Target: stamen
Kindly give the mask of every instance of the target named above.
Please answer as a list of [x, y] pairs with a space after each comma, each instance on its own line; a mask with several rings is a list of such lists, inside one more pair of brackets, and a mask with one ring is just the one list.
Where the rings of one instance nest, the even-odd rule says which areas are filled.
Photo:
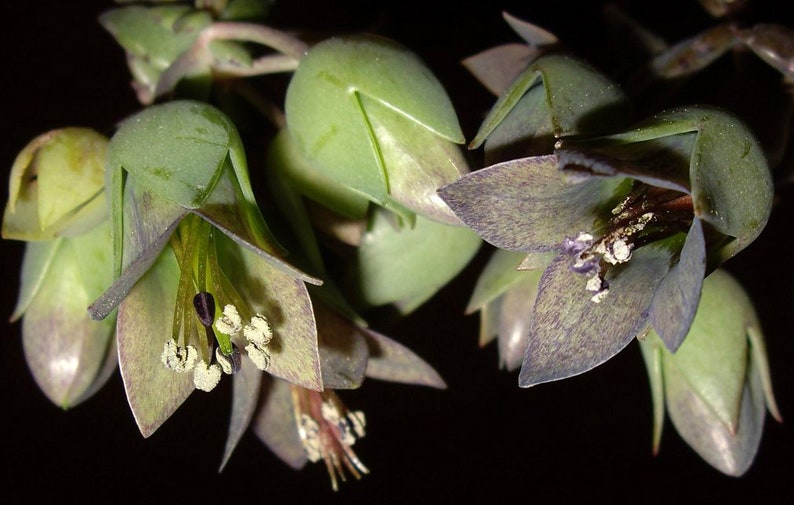
[[272, 340], [273, 334], [270, 326], [265, 317], [260, 314], [258, 314], [251, 318], [251, 322], [243, 327], [243, 332], [246, 339], [252, 343], [256, 344], [260, 348], [265, 346]]
[[196, 388], [203, 391], [208, 392], [215, 388], [220, 381], [222, 373], [221, 366], [217, 363], [208, 364], [203, 359], [196, 364], [193, 377]]
[[257, 368], [263, 371], [266, 371], [269, 365], [270, 361], [270, 355], [265, 349], [261, 348], [255, 343], [251, 343], [245, 347], [249, 357], [253, 362]]
[[233, 351], [231, 355], [224, 354], [220, 347], [216, 348], [215, 353], [216, 361], [220, 366], [222, 370], [225, 374], [235, 374], [240, 370], [241, 364], [241, 355], [237, 347], [233, 345]]
[[180, 347], [174, 339], [169, 339], [165, 344], [161, 356], [161, 360], [168, 369], [181, 373], [189, 371], [193, 369], [198, 359], [198, 351], [192, 344], [185, 347]]
[[215, 327], [220, 332], [232, 336], [238, 334], [242, 329], [242, 320], [237, 309], [234, 305], [228, 304], [224, 306], [222, 317], [221, 315], [215, 322]]

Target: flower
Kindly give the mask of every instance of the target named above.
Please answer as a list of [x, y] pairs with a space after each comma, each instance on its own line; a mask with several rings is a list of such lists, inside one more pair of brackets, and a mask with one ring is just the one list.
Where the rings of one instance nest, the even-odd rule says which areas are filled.
[[647, 366], [654, 402], [654, 453], [658, 451], [666, 409], [678, 433], [704, 460], [725, 474], [739, 477], [750, 467], [760, 444], [767, 409], [778, 422], [782, 421], [772, 393], [771, 381], [763, 335], [750, 299], [736, 280], [723, 270], [717, 269], [704, 280], [700, 303], [686, 340], [675, 353], [670, 352], [654, 330], [639, 342]]
[[[121, 373], [135, 419], [144, 436], [150, 435], [169, 417], [196, 387], [207, 391], [217, 383], [224, 368], [234, 373], [241, 355], [252, 359], [269, 373], [311, 389], [323, 389], [314, 316], [305, 282], [320, 282], [285, 262], [280, 248], [271, 237], [250, 188], [243, 149], [235, 127], [223, 113], [206, 104], [189, 101], [176, 101], [147, 108], [126, 120], [110, 141], [106, 185], [111, 204], [113, 239], [117, 277], [110, 287], [88, 307], [93, 318], [102, 319], [118, 306], [116, 332]], [[231, 304], [243, 322], [260, 329], [265, 319], [271, 330], [273, 343], [266, 344], [261, 337], [252, 344], [248, 330], [230, 332], [220, 321]]]
[[686, 335], [696, 310], [704, 275], [748, 245], [763, 229], [771, 209], [772, 181], [763, 154], [751, 133], [733, 116], [714, 109], [691, 107], [664, 112], [624, 133], [600, 137], [560, 138], [554, 155], [535, 156], [503, 162], [470, 174], [438, 191], [459, 217], [490, 243], [501, 248], [533, 254], [557, 252], [541, 278], [519, 384], [526, 387], [583, 373], [611, 358], [637, 336], [643, 336], [651, 325], [671, 350], [676, 350]]
[[26, 360], [37, 385], [53, 403], [65, 409], [83, 402], [101, 388], [116, 368], [116, 355], [113, 343], [114, 320], [96, 322], [89, 318], [84, 307], [105, 288], [112, 278], [112, 254], [103, 187], [104, 158], [109, 140], [93, 130], [73, 127], [50, 131], [35, 138], [19, 154], [10, 173], [10, 195], [3, 218], [3, 238], [26, 241], [19, 296], [11, 321], [22, 319], [22, 341]]

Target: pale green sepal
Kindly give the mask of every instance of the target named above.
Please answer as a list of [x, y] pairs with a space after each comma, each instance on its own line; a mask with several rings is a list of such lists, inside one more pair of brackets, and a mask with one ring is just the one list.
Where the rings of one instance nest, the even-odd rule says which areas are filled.
[[10, 322], [15, 322], [21, 317], [41, 287], [45, 279], [60, 246], [64, 239], [60, 238], [54, 240], [29, 242], [25, 245], [25, 249], [20, 278], [20, 291], [14, 311], [10, 318]]
[[747, 329], [750, 346], [750, 354], [760, 379], [763, 389], [767, 408], [774, 419], [779, 422], [784, 422], [773, 393], [771, 374], [768, 360], [768, 356], [764, 339], [759, 327], [751, 325]]
[[526, 276], [517, 268], [527, 254], [501, 249], [495, 249], [479, 276], [466, 309], [466, 313], [470, 314], [482, 308], [516, 284], [520, 282]]

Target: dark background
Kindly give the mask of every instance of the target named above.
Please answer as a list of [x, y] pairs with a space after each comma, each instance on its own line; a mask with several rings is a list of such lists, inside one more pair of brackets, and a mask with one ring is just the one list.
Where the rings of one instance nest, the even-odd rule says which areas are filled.
[[[0, 479], [5, 493], [36, 503], [46, 499], [95, 503], [163, 503], [181, 499], [205, 503], [232, 500], [362, 503], [454, 503], [471, 499], [544, 501], [601, 500], [654, 503], [707, 498], [712, 503], [733, 499], [782, 504], [794, 497], [791, 419], [794, 415], [792, 321], [794, 304], [792, 266], [792, 189], [783, 186], [773, 218], [760, 239], [726, 266], [742, 280], [755, 301], [766, 332], [775, 389], [786, 424], [768, 421], [755, 464], [742, 479], [726, 477], [707, 465], [681, 441], [668, 421], [658, 457], [651, 456], [651, 408], [646, 376], [638, 348], [633, 344], [608, 363], [582, 376], [525, 390], [518, 388], [516, 374], [498, 370], [495, 346], [477, 348], [478, 316], [461, 316], [483, 256], [432, 301], [405, 320], [378, 328], [401, 340], [435, 366], [450, 386], [444, 391], [370, 381], [360, 390], [342, 393], [346, 404], [367, 413], [369, 435], [354, 447], [372, 473], [359, 482], [347, 482], [334, 494], [321, 464], [295, 472], [278, 461], [252, 434], [246, 435], [224, 472], [218, 474], [230, 404], [230, 380], [212, 394], [196, 394], [150, 439], [141, 438], [127, 406], [118, 373], [94, 398], [66, 413], [55, 407], [39, 392], [26, 367], [20, 344], [20, 324], [4, 324], [0, 339], [3, 470]], [[0, 59], [3, 93], [0, 165], [9, 169], [17, 152], [35, 135], [56, 127], [78, 125], [107, 130], [138, 107], [131, 89], [122, 51], [94, 20], [111, 2], [97, 1], [0, 2]], [[469, 140], [493, 100], [457, 62], [465, 57], [499, 43], [519, 40], [499, 17], [502, 8], [555, 32], [582, 56], [598, 61], [595, 50], [603, 40], [600, 2], [514, 2], [464, 3], [340, 1], [294, 1], [277, 4], [270, 23], [276, 27], [350, 31], [368, 29], [397, 39], [421, 55], [449, 90]], [[713, 23], [694, 1], [634, 2], [646, 6], [642, 13], [629, 1], [635, 13], [673, 42]], [[11, 314], [15, 301], [22, 244], [2, 241], [2, 313]], [[757, 19], [788, 23], [770, 2], [758, 2]]]

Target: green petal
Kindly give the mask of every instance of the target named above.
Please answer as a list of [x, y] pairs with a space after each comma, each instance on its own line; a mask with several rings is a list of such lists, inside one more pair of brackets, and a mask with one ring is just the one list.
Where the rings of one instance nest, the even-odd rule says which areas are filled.
[[[495, 104], [482, 124], [469, 148], [477, 148], [491, 135], [529, 91], [536, 87], [542, 90], [542, 99], [532, 98], [537, 102], [536, 113], [540, 118], [532, 124], [546, 124], [551, 126], [543, 131], [556, 137], [586, 133], [604, 132], [625, 122], [628, 116], [628, 104], [621, 90], [604, 76], [583, 62], [566, 56], [551, 55], [540, 58], [531, 64], [514, 82]], [[529, 132], [531, 137], [536, 134]]]
[[363, 101], [375, 101], [433, 133], [440, 140], [462, 144], [463, 137], [452, 105], [442, 86], [417, 56], [392, 41], [374, 36], [332, 38], [314, 46], [302, 60], [289, 85], [285, 105], [289, 130], [299, 149], [310, 163], [329, 177], [381, 205], [385, 204], [390, 191], [389, 162], [381, 157]]
[[317, 332], [312, 304], [305, 283], [279, 270], [259, 255], [221, 236], [216, 236], [219, 261], [223, 271], [251, 310], [266, 317], [273, 331], [274, 337], [268, 348], [271, 358], [267, 372], [275, 376], [310, 389], [319, 390], [323, 388], [321, 375]]
[[160, 360], [164, 345], [172, 336], [173, 311], [179, 277], [179, 266], [170, 250], [162, 254], [119, 305], [117, 323], [117, 337], [120, 369], [129, 404], [138, 427], [144, 437], [149, 437], [177, 410], [194, 389], [193, 377], [191, 373], [180, 374], [166, 368]]
[[479, 276], [466, 309], [466, 313], [472, 313], [482, 308], [526, 277], [526, 273], [518, 271], [518, 267], [526, 255], [502, 249], [495, 249]]
[[458, 274], [476, 254], [481, 244], [479, 237], [467, 228], [444, 225], [418, 216], [414, 228], [395, 224], [387, 211], [376, 211], [358, 249], [357, 262], [352, 266], [355, 285], [350, 288], [358, 292], [365, 303], [372, 306], [393, 304], [404, 314], [410, 313], [431, 297]]
[[30, 242], [26, 243], [20, 278], [21, 279], [20, 290], [16, 306], [10, 319], [12, 323], [22, 316], [41, 287], [45, 279], [59, 248], [62, 244], [64, 239], [60, 238], [54, 240]]
[[[23, 347], [28, 365], [39, 387], [53, 403], [65, 409], [73, 407], [89, 397], [104, 384], [115, 367], [116, 355], [113, 343], [115, 321], [111, 319], [99, 322], [90, 319], [84, 308], [109, 279], [112, 271], [109, 231], [109, 227], [105, 224], [84, 235], [61, 241], [48, 261], [42, 275], [38, 289], [34, 291], [25, 311], [22, 326]], [[42, 247], [30, 247], [34, 251]]]
[[498, 346], [501, 363], [506, 369], [511, 371], [520, 368], [526, 353], [534, 307], [538, 292], [538, 286], [543, 270], [528, 271], [520, 272], [523, 276], [520, 282], [510, 287], [501, 298], [498, 335]]
[[681, 375], [665, 371], [665, 386], [667, 393], [667, 406], [670, 417], [679, 434], [704, 460], [720, 471], [731, 476], [741, 476], [748, 470], [754, 459], [761, 441], [766, 410], [763, 388], [755, 366], [751, 361], [747, 381], [743, 385], [740, 395], [739, 415], [734, 430], [729, 429], [697, 392], [691, 389], [688, 382]]
[[505, 162], [473, 172], [439, 190], [440, 195], [466, 225], [472, 228], [487, 241], [497, 247], [514, 251], [537, 252], [546, 252], [557, 249], [566, 236], [571, 236], [583, 231], [594, 230], [604, 202], [610, 202], [621, 178], [592, 178], [567, 181], [558, 170], [556, 156], [549, 155], [527, 158]]
[[648, 375], [652, 401], [653, 411], [653, 423], [652, 450], [654, 455], [658, 454], [660, 446], [665, 414], [665, 403], [663, 369], [662, 361], [663, 357], [663, 352], [662, 348], [664, 344], [657, 338], [650, 338], [647, 337], [639, 339], [640, 347]]
[[220, 473], [228, 462], [233, 452], [250, 425], [256, 410], [260, 396], [260, 391], [263, 379], [263, 374], [250, 360], [244, 359], [241, 363], [241, 368], [233, 377], [233, 390], [230, 423], [228, 434], [221, 463], [219, 469]]
[[300, 469], [309, 461], [298, 434], [295, 417], [292, 397], [289, 383], [273, 378], [265, 379], [261, 389], [260, 407], [251, 425], [252, 431], [274, 454], [291, 467], [295, 469]]
[[603, 363], [619, 352], [635, 337], [644, 333], [647, 326], [647, 308], [650, 304], [656, 287], [669, 269], [670, 253], [652, 245], [636, 250], [630, 262], [619, 269], [614, 269], [606, 279], [609, 283], [609, 292], [600, 303], [594, 303], [585, 287], [587, 278], [570, 270], [573, 258], [563, 254], [554, 260], [541, 279], [524, 362], [519, 375], [519, 386], [525, 387], [578, 375]]
[[407, 384], [427, 386], [442, 389], [446, 388], [446, 384], [441, 377], [431, 366], [405, 346], [379, 333], [369, 330], [363, 330], [369, 350], [369, 359], [367, 366], [366, 375], [370, 378]]
[[687, 337], [675, 353], [664, 353], [665, 367], [675, 367], [677, 374], [688, 383], [688, 388], [694, 392], [728, 431], [736, 431], [739, 422], [741, 397], [745, 385], [748, 356], [748, 337], [747, 330], [749, 326], [757, 327], [757, 321], [751, 302], [738, 283], [724, 271], [717, 270], [704, 280], [700, 305]]

